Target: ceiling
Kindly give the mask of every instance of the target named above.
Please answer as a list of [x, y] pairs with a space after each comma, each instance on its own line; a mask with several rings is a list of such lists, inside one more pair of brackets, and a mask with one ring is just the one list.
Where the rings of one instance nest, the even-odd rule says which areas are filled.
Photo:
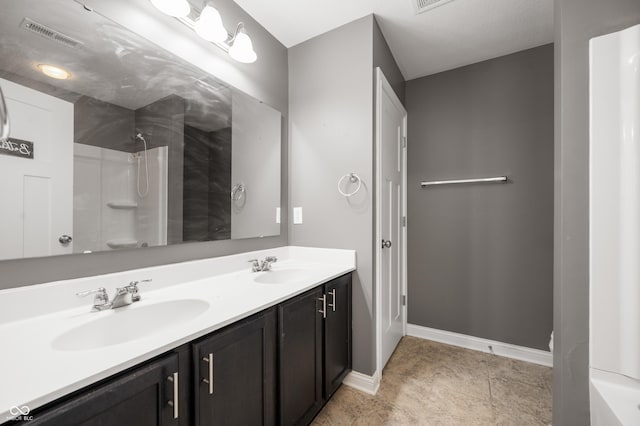
[[366, 15], [375, 14], [385, 37], [404, 76], [408, 80], [553, 42], [553, 0], [454, 0], [421, 14], [416, 14], [412, 0], [234, 0], [283, 44], [290, 47]]

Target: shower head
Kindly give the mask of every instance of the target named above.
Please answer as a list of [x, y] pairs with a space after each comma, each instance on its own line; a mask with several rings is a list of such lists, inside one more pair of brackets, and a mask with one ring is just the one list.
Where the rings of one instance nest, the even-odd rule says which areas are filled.
[[[143, 151], [139, 151], [132, 154], [133, 158], [137, 159], [137, 189], [138, 195], [142, 198], [146, 197], [149, 191], [149, 171], [147, 153], [147, 143], [144, 137], [142, 132], [136, 129], [136, 134], [132, 139], [135, 144], [139, 142], [143, 142]], [[140, 179], [141, 163], [141, 159], [144, 159], [144, 166], [146, 178], [146, 188], [143, 192], [140, 188]], [[142, 156], [141, 152], [145, 152]]]
[[134, 142], [141, 142], [146, 144], [146, 141], [142, 133], [141, 132], [137, 132], [134, 138], [133, 137]]

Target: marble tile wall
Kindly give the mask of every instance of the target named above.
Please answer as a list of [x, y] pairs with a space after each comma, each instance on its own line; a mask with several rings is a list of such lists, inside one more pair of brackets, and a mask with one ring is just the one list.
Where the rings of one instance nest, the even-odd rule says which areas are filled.
[[230, 129], [227, 128], [212, 132], [206, 132], [185, 124], [184, 178], [183, 207], [183, 241], [203, 241], [227, 239], [231, 238], [231, 204], [229, 196], [231, 175], [231, 146]]
[[131, 153], [141, 150], [133, 141], [135, 127], [135, 114], [133, 110], [128, 109], [87, 96], [82, 96], [74, 103], [74, 142]]

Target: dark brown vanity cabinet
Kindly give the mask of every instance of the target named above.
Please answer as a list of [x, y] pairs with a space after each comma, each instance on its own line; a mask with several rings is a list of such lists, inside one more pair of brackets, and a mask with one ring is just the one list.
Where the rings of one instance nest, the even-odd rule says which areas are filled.
[[351, 275], [349, 274], [331, 281], [320, 287], [305, 293], [279, 305], [278, 310], [280, 393], [280, 423], [284, 425], [308, 424], [318, 412], [326, 401], [340, 385], [344, 377], [351, 369]]
[[308, 424], [314, 417], [323, 405], [322, 384], [322, 333], [323, 319], [319, 309], [324, 292], [322, 287], [310, 291], [281, 304], [278, 309], [279, 323], [279, 349], [280, 357], [279, 361], [280, 383], [280, 419], [282, 425]]
[[352, 326], [351, 273], [331, 281], [325, 285], [326, 309], [326, 318], [324, 318], [324, 385], [323, 390], [325, 399], [329, 399], [331, 395], [335, 392], [352, 368]]
[[195, 424], [200, 426], [219, 425], [273, 425], [276, 421], [276, 319], [275, 308], [232, 325], [194, 344], [193, 349], [195, 372]]
[[167, 353], [32, 411], [33, 419], [22, 424], [54, 426], [178, 426], [308, 424], [338, 387], [351, 368], [351, 274], [347, 274], [289, 300], [172, 350]]
[[187, 425], [180, 416], [189, 406], [181, 406], [179, 386], [181, 378], [179, 372], [179, 358], [175, 352], [138, 368], [125, 373], [121, 376], [101, 385], [97, 385], [49, 409], [33, 413], [33, 420], [24, 423], [29, 425], [64, 426], [89, 425], [104, 426], [162, 426]]

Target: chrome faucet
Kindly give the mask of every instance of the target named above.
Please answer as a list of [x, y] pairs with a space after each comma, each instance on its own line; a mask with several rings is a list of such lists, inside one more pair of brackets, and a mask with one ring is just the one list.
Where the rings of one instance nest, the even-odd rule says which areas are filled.
[[146, 279], [144, 280], [138, 281], [134, 281], [130, 282], [128, 286], [125, 288], [128, 288], [130, 293], [132, 297], [132, 302], [137, 302], [141, 300], [141, 295], [140, 297], [139, 291], [138, 284], [150, 282], [153, 280], [151, 279]]
[[93, 303], [92, 311], [100, 311], [110, 309], [112, 305], [109, 301], [109, 297], [107, 293], [105, 288], [101, 287], [96, 290], [90, 290], [82, 292], [76, 293], [76, 296], [81, 297], [85, 297], [92, 294], [96, 294], [95, 295]]
[[153, 281], [150, 279], [139, 281], [132, 281], [126, 286], [121, 288], [117, 288], [113, 300], [109, 303], [109, 297], [104, 287], [101, 287], [96, 290], [92, 290], [76, 293], [77, 296], [84, 297], [93, 294], [95, 294], [92, 311], [99, 311], [118, 308], [124, 306], [140, 301], [141, 297], [139, 293], [138, 284]]
[[278, 260], [276, 256], [268, 256], [262, 261], [261, 266], [261, 270], [263, 271], [267, 271], [271, 270], [271, 266], [273, 262], [274, 264]]
[[253, 263], [252, 264], [252, 272], [259, 272], [261, 271], [261, 267], [259, 262], [258, 259], [252, 259], [247, 262]]
[[261, 262], [259, 262], [258, 259], [252, 259], [247, 262], [253, 263], [252, 264], [252, 272], [256, 272], [267, 271], [271, 270], [271, 264], [277, 261], [277, 257], [273, 256], [268, 256]]

